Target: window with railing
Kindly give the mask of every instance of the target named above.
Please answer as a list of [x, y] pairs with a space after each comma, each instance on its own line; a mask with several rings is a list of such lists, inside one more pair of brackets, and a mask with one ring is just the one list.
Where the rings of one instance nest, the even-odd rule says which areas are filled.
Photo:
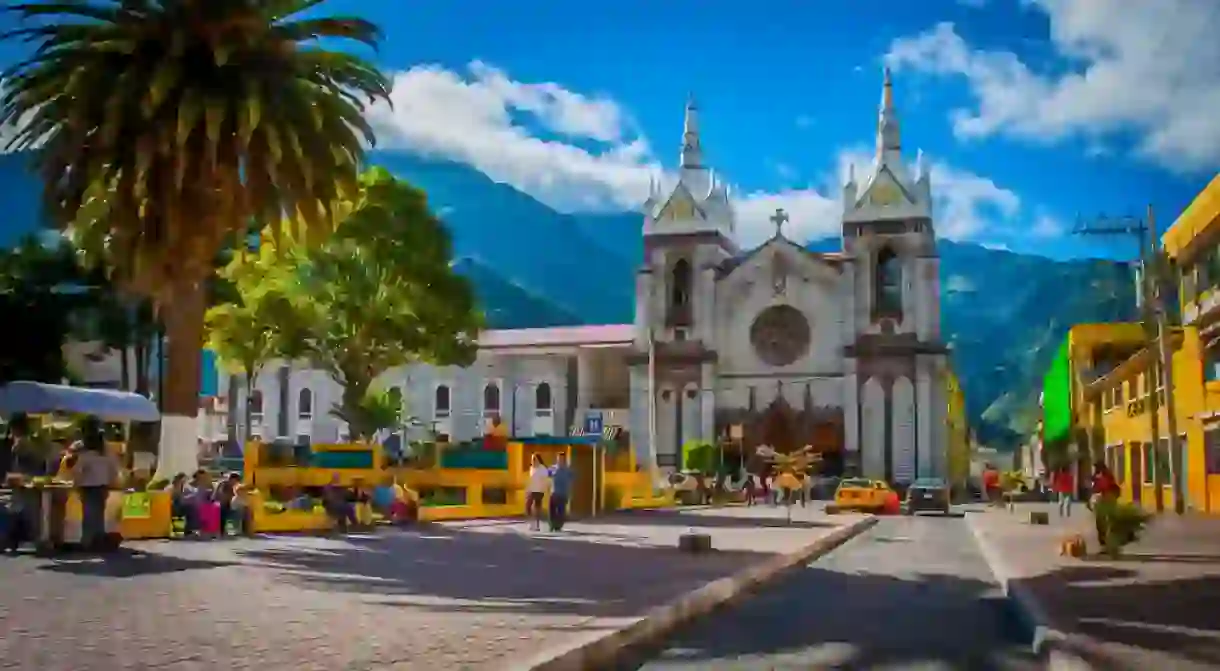
[[1203, 375], [1205, 382], [1220, 380], [1220, 348], [1212, 348], [1205, 350], [1203, 360]]

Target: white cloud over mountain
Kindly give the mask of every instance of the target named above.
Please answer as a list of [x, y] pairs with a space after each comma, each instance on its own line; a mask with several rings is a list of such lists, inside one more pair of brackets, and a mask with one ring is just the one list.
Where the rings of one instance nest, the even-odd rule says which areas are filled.
[[[524, 83], [485, 63], [473, 62], [461, 73], [435, 66], [421, 66], [396, 74], [392, 108], [381, 106], [370, 112], [384, 147], [404, 149], [463, 162], [562, 211], [633, 209], [645, 199], [650, 178], [672, 183], [649, 142], [633, 125], [630, 114], [612, 98], [573, 92], [556, 83]], [[862, 175], [872, 160], [869, 152], [845, 148], [816, 184], [771, 192], [735, 192], [741, 244], [758, 243], [774, 231], [768, 219], [776, 208], [783, 208], [792, 216], [785, 233], [798, 240], [839, 234], [840, 186], [851, 161]], [[1016, 219], [1025, 215], [1019, 196], [987, 178], [935, 161], [931, 162], [940, 234], [953, 239], [973, 239], [1017, 232]]]
[[974, 98], [973, 108], [953, 110], [951, 118], [957, 135], [964, 138], [1003, 135], [1040, 142], [1053, 142], [1077, 136], [1093, 146], [1134, 135], [1137, 155], [1178, 171], [1208, 171], [1220, 167], [1220, 111], [1220, 3], [1213, 0], [1025, 0], [1025, 4], [1046, 13], [1050, 20], [1050, 43], [1068, 69], [1041, 73], [1012, 52], [978, 49], [966, 41], [952, 23], [942, 23], [921, 34], [894, 41], [886, 59], [894, 66], [941, 76], [964, 78]]

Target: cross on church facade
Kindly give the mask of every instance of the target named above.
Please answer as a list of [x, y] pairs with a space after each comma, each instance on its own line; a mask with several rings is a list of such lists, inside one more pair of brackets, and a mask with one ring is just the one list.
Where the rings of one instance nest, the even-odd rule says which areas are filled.
[[782, 235], [782, 226], [789, 221], [789, 216], [783, 208], [777, 208], [774, 214], [770, 217], [770, 221], [775, 225], [776, 230], [775, 235], [778, 237]]

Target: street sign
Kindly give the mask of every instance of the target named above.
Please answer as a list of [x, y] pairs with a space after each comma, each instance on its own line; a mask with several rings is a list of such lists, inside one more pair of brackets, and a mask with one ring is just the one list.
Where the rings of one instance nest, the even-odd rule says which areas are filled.
[[603, 431], [603, 414], [599, 411], [588, 411], [585, 416], [584, 429], [586, 434], [591, 435], [601, 435]]

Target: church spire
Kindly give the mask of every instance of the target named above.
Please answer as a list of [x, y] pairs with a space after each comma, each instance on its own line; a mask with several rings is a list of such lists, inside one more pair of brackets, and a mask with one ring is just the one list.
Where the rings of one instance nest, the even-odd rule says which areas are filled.
[[688, 97], [685, 109], [683, 138], [683, 142], [680, 157], [680, 167], [684, 169], [699, 169], [703, 167], [703, 157], [698, 122], [698, 109], [693, 95]]
[[893, 91], [890, 67], [885, 67], [883, 73], [883, 88], [879, 113], [876, 142], [877, 158], [878, 164], [900, 164], [901, 146], [899, 124], [893, 101]]

